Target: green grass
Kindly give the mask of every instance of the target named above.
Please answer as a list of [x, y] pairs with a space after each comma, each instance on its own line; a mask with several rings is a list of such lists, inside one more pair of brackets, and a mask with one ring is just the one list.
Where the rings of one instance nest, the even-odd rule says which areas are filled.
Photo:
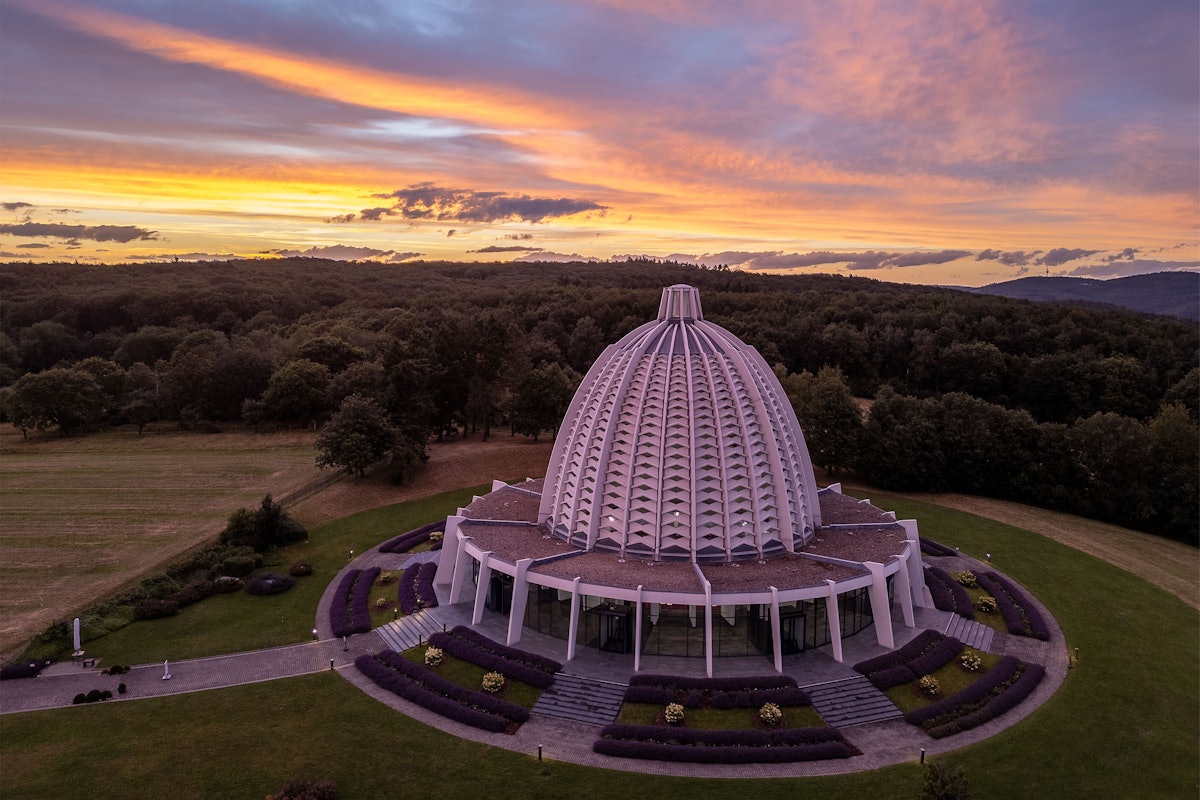
[[[271, 569], [285, 572], [288, 564], [307, 560], [313, 567], [313, 575], [297, 579], [293, 589], [275, 596], [257, 597], [241, 592], [214, 596], [186, 608], [174, 617], [137, 622], [84, 644], [87, 653], [108, 663], [137, 664], [208, 656], [310, 641], [319, 598], [337, 573], [350, 559], [350, 552], [361, 553], [391, 537], [442, 517], [464, 504], [482, 487], [472, 487], [419, 500], [363, 512], [319, 527], [310, 532], [309, 542], [294, 545], [274, 557]], [[389, 611], [377, 613], [379, 622], [390, 621], [393, 614]], [[382, 589], [396, 590], [396, 583]]]
[[[61, 795], [136, 798], [166, 794], [182, 798], [261, 797], [294, 777], [331, 778], [346, 799], [382, 796], [410, 790], [438, 798], [589, 798], [605, 796], [703, 798], [915, 798], [920, 794], [921, 772], [915, 761], [880, 770], [837, 777], [770, 780], [677, 779], [561, 764], [461, 740], [411, 720], [373, 700], [331, 673], [160, 699], [110, 703], [0, 717], [0, 754], [3, 796], [17, 800]], [[932, 505], [872, 493], [877, 505], [920, 520], [922, 534], [981, 556], [991, 550], [995, 566], [1031, 591], [1056, 615], [1071, 647], [1080, 647], [1080, 661], [1057, 694], [1025, 720], [997, 736], [939, 757], [938, 761], [965, 770], [974, 800], [1121, 797], [1145, 799], [1195, 797], [1200, 791], [1200, 615], [1177, 598], [1115, 567], [1029, 532]]]

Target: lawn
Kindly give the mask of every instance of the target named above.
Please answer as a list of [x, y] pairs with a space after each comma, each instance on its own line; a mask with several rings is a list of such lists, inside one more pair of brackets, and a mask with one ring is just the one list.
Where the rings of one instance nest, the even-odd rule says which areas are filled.
[[[677, 779], [559, 764], [457, 739], [411, 720], [362, 694], [336, 675], [323, 673], [302, 678], [166, 698], [0, 716], [0, 754], [5, 798], [40, 798], [57, 795], [125, 797], [170, 796], [196, 798], [261, 797], [294, 777], [331, 778], [346, 799], [414, 792], [440, 798], [586, 798], [609, 796], [670, 798], [729, 797], [917, 798], [921, 773], [915, 763], [841, 777], [768, 780]], [[939, 760], [964, 769], [976, 800], [1013, 798], [1195, 797], [1200, 790], [1200, 614], [1177, 598], [1116, 567], [1027, 531], [925, 503], [873, 493], [875, 503], [921, 521], [921, 533], [979, 556], [991, 551], [993, 564], [1036, 595], [1055, 614], [1071, 647], [1080, 647], [1079, 662], [1055, 697], [1021, 723], [990, 740], [944, 755]], [[319, 529], [331, 552], [318, 575], [328, 575], [341, 553], [407, 528], [387, 526], [383, 511]], [[407, 518], [422, 521], [436, 516], [431, 508]], [[193, 635], [225, 639], [219, 631], [193, 631]]]
[[[305, 560], [314, 567], [312, 576], [297, 578], [294, 588], [284, 593], [266, 597], [251, 596], [243, 592], [214, 596], [187, 607], [174, 617], [135, 623], [85, 644], [88, 655], [100, 658], [106, 663], [137, 664], [208, 656], [277, 646], [310, 640], [319, 598], [340, 569], [349, 561], [351, 552], [360, 553], [392, 537], [449, 514], [481, 490], [479, 486], [367, 511], [312, 529], [309, 542], [292, 546], [274, 557], [276, 571], [285, 571], [288, 564]], [[394, 582], [376, 592], [394, 597], [398, 584]], [[379, 612], [380, 622], [391, 621], [392, 611]]]

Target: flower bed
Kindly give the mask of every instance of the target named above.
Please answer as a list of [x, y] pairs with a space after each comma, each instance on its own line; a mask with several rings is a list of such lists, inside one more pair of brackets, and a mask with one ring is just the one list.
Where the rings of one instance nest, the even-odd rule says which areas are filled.
[[969, 596], [964, 587], [960, 584], [946, 571], [936, 566], [926, 566], [925, 570], [926, 586], [928, 587], [936, 608], [940, 610], [953, 612], [968, 619], [974, 620], [974, 608]]
[[925, 630], [903, 647], [874, 658], [865, 660], [854, 665], [854, 669], [864, 675], [878, 688], [882, 690], [914, 681], [937, 670], [957, 657], [965, 645], [954, 637], [948, 637], [931, 630]]
[[465, 629], [460, 626], [448, 633], [434, 633], [429, 636], [429, 644], [455, 656], [485, 669], [542, 689], [548, 688], [554, 682], [554, 672], [561, 666], [554, 662], [556, 669], [551, 672], [531, 665], [530, 661], [534, 654], [526, 653], [486, 640], [489, 646], [482, 646], [459, 636], [455, 633]]
[[954, 549], [930, 539], [923, 537], [919, 537], [920, 547], [922, 554], [937, 557], [951, 557], [958, 554]]
[[772, 763], [844, 758], [854, 755], [856, 751], [847, 744], [838, 730], [833, 728], [798, 728], [727, 730], [697, 730], [672, 726], [644, 726], [615, 724], [604, 727], [593, 747], [594, 752], [614, 756], [679, 762], [718, 763]]
[[377, 567], [372, 567], [366, 570], [349, 569], [339, 583], [332, 600], [330, 608], [330, 620], [333, 636], [339, 637], [368, 632], [372, 629], [369, 607], [369, 596], [372, 587], [381, 570]]
[[1011, 656], [1005, 656], [986, 674], [966, 688], [944, 699], [903, 715], [906, 722], [921, 727], [933, 738], [940, 738], [976, 727], [1012, 709], [1029, 696], [1045, 675], [1043, 666], [1022, 662]]
[[489, 639], [471, 628], [463, 626], [457, 626], [449, 631], [447, 635], [473, 645], [480, 650], [499, 656], [511, 662], [517, 662], [541, 671], [551, 675], [561, 671], [563, 665], [559, 662], [544, 656], [504, 645]]
[[423, 608], [432, 608], [438, 605], [436, 594], [433, 583], [437, 568], [437, 562], [431, 561], [408, 566], [401, 575], [398, 590], [398, 601], [400, 609], [407, 615], [415, 614]]
[[1016, 635], [1032, 637], [1047, 642], [1050, 638], [1048, 628], [1041, 614], [1025, 594], [1004, 577], [995, 572], [988, 572], [977, 576], [980, 586], [993, 597], [1010, 633]]
[[480, 691], [471, 690], [450, 681], [392, 651], [383, 651], [374, 655], [360, 655], [355, 662], [356, 667], [379, 686], [442, 716], [479, 728], [495, 732], [505, 731], [528, 720], [529, 712], [523, 707]]
[[444, 520], [439, 520], [401, 534], [383, 543], [379, 548], [379, 552], [392, 553], [404, 553], [429, 540], [432, 533], [443, 531], [445, 524]]

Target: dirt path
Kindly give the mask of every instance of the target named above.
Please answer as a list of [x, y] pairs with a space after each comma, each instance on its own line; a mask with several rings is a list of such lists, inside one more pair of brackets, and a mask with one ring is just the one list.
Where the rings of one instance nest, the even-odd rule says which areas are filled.
[[[1096, 557], [1130, 572], [1178, 597], [1193, 608], [1200, 608], [1200, 551], [1183, 543], [1097, 521], [1001, 500], [957, 494], [889, 493], [974, 514], [1037, 533]], [[869, 496], [872, 489], [858, 484], [845, 483], [847, 493]]]

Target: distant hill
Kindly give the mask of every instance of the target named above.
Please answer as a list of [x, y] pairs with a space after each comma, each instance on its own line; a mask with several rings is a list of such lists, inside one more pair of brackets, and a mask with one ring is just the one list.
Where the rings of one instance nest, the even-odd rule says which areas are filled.
[[1200, 273], [1179, 271], [1154, 273], [1107, 280], [1061, 277], [1025, 277], [1009, 281], [966, 290], [970, 292], [1046, 302], [1090, 303], [1102, 303], [1146, 313], [1162, 315], [1191, 320], [1200, 320]]

